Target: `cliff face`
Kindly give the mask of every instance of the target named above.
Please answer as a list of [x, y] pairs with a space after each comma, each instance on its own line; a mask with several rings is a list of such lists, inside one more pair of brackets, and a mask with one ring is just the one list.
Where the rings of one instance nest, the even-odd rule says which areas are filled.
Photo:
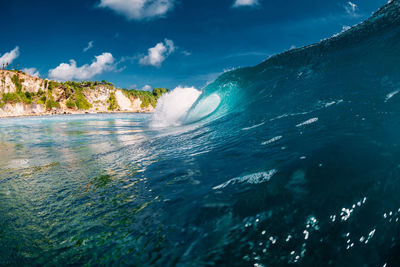
[[154, 108], [156, 99], [161, 95], [153, 95], [149, 92], [137, 92], [133, 95], [130, 91], [117, 88], [111, 84], [104, 82], [70, 82], [60, 83], [33, 77], [17, 71], [0, 70], [0, 117], [63, 114], [97, 113], [126, 112], [152, 112]]
[[0, 95], [3, 95], [5, 93], [13, 93], [17, 92], [17, 87], [13, 80], [14, 75], [18, 75], [17, 76], [21, 82], [22, 80], [22, 86], [24, 87], [24, 91], [33, 93], [37, 93], [40, 90], [45, 90], [43, 80], [38, 78], [32, 77], [23, 73], [21, 73], [10, 71], [4, 70], [0, 70]]

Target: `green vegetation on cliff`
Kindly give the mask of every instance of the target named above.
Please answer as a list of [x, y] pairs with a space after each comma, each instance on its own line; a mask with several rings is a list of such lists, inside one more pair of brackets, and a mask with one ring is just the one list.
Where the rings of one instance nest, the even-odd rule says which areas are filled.
[[76, 106], [78, 109], [87, 110], [91, 108], [92, 108], [92, 104], [89, 103], [83, 94], [82, 91], [77, 91], [75, 94], [75, 102]]
[[36, 95], [37, 94], [32, 94], [28, 92], [23, 92], [23, 88], [22, 83], [25, 80], [20, 80], [17, 74], [13, 75], [11, 80], [14, 84], [16, 88], [16, 92], [14, 93], [4, 93], [1, 99], [2, 106], [7, 103], [16, 103], [23, 102], [21, 103], [31, 104], [33, 99]]
[[109, 103], [108, 110], [115, 110], [119, 108], [116, 97], [114, 92], [112, 92], [111, 91], [110, 96], [107, 102]]
[[74, 100], [70, 99], [69, 98], [66, 102], [66, 104], [67, 108], [68, 108], [72, 109], [76, 107], [76, 104]]
[[156, 99], [157, 100], [164, 94], [170, 91], [168, 90], [170, 89], [162, 88], [154, 88], [153, 91], [154, 92], [152, 92]]
[[[117, 90], [122, 90], [123, 94], [131, 100], [137, 99], [141, 99], [141, 108], [146, 109], [150, 107], [155, 107], [158, 99], [163, 94], [169, 91], [164, 88], [155, 88], [152, 92], [146, 91], [122, 89], [116, 88], [112, 83], [104, 81], [85, 81], [77, 82], [73, 81], [61, 82], [46, 80], [34, 77], [30, 77], [21, 71], [11, 71], [5, 70], [1, 73], [0, 87], [2, 83], [6, 88], [0, 88], [0, 109], [6, 104], [14, 104], [18, 103], [43, 105], [48, 110], [64, 108], [79, 110], [88, 110], [94, 107], [98, 110], [104, 110], [104, 108], [110, 111], [114, 111], [120, 109], [116, 95]], [[12, 82], [14, 86], [11, 88], [9, 82], [7, 85], [7, 75]], [[11, 92], [1, 94], [5, 91]]]
[[67, 99], [66, 106], [69, 108], [75, 108], [83, 110], [87, 110], [91, 108], [92, 108], [92, 104], [89, 103], [85, 97], [83, 93], [84, 90], [88, 89], [90, 90], [94, 84], [94, 82], [77, 82], [70, 81], [59, 84], [64, 91], [64, 94]]
[[46, 103], [46, 109], [51, 110], [49, 109], [55, 108], [59, 108], [60, 106], [59, 102], [55, 101], [53, 97], [53, 94], [54, 82], [50, 81], [48, 86], [48, 90], [47, 99], [45, 103]]
[[[14, 93], [4, 93], [1, 98], [0, 105], [0, 107], [4, 106], [7, 103], [15, 104], [16, 103], [20, 103], [31, 104], [34, 102], [39, 102], [39, 100], [43, 99], [43, 97], [45, 93], [44, 92], [40, 90], [36, 93], [32, 93], [27, 91], [23, 93], [23, 87], [22, 82], [23, 84], [24, 80], [19, 78], [17, 74], [14, 74], [11, 79], [14, 84], [16, 88], [16, 92]], [[45, 102], [47, 98], [45, 98], [43, 102]]]
[[145, 108], [151, 105], [151, 106], [155, 107], [158, 99], [161, 95], [169, 91], [168, 89], [162, 88], [156, 88], [151, 92], [147, 91], [143, 91], [131, 89], [132, 90], [124, 89], [123, 90], [124, 94], [129, 97], [139, 98], [142, 102], [141, 107]]
[[2, 97], [2, 101], [5, 103], [16, 103], [21, 102], [21, 100], [18, 94], [16, 93], [4, 93]]
[[18, 75], [16, 74], [14, 74], [12, 78], [12, 80], [16, 87], [17, 91], [17, 93], [23, 92], [22, 91], [22, 84], [23, 80], [19, 80]]
[[39, 103], [39, 102], [43, 97], [41, 96], [45, 93], [42, 91], [37, 92], [39, 93], [22, 92], [16, 93], [5, 93], [3, 94], [0, 102], [4, 104], [8, 103], [12, 104], [19, 103], [31, 104], [35, 102], [39, 104], [43, 104], [45, 102]]
[[60, 108], [60, 103], [55, 101], [53, 97], [50, 95], [49, 95], [46, 102], [46, 109], [51, 110], [49, 109], [56, 108]]

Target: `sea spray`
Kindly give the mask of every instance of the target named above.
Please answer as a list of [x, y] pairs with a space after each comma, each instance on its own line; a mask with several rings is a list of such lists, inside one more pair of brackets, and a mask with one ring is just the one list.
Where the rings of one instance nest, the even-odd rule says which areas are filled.
[[172, 91], [164, 95], [159, 99], [151, 121], [150, 126], [156, 128], [172, 126], [177, 126], [181, 125], [188, 111], [192, 106], [201, 94], [202, 92], [193, 87], [177, 87]]

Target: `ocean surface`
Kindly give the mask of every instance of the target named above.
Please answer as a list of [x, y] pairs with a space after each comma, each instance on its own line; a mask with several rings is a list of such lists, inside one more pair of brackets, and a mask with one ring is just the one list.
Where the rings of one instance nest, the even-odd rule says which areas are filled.
[[161, 98], [153, 115], [139, 114], [115, 114], [14, 118], [0, 119], [0, 266], [58, 266], [62, 265], [113, 266], [314, 266], [394, 266], [400, 262], [400, 1], [395, 0], [381, 9], [367, 21], [318, 44], [289, 51], [271, 58], [257, 66], [227, 72], [201, 91], [194, 88], [178, 88]]

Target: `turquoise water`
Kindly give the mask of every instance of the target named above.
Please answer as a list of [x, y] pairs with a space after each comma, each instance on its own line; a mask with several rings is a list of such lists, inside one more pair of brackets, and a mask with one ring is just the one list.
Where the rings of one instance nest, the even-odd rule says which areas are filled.
[[[400, 140], [400, 1], [394, 0], [375, 14], [370, 20], [336, 37], [308, 47], [289, 51], [273, 57], [257, 66], [228, 72], [206, 87], [199, 97], [195, 89], [178, 90], [160, 101], [161, 105], [154, 115], [134, 114], [84, 115], [0, 119], [0, 265], [49, 265], [198, 266], [220, 265], [225, 266], [394, 266], [400, 262]], [[190, 107], [181, 107], [186, 98], [195, 103]]]
[[149, 149], [149, 136], [143, 128], [143, 122], [149, 119], [146, 115], [99, 115], [40, 117], [5, 119], [0, 121], [0, 175], [1, 179], [0, 196], [0, 248], [0, 265], [15, 264], [59, 264], [63, 263], [78, 264], [94, 262], [98, 263], [123, 262], [121, 255], [128, 254], [129, 250], [139, 250], [146, 245], [139, 245], [141, 236], [145, 235], [147, 217], [152, 208], [147, 206], [156, 201], [157, 194], [152, 193], [147, 183], [147, 178], [143, 173], [150, 164], [159, 160], [159, 154]]

